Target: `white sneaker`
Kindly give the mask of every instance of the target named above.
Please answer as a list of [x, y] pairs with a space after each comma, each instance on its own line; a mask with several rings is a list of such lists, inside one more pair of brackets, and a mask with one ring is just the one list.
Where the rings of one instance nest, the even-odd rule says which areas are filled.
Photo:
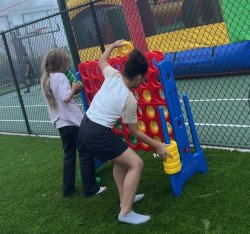
[[125, 215], [121, 214], [118, 215], [118, 220], [121, 222], [131, 224], [139, 224], [147, 222], [149, 219], [150, 221], [150, 216], [148, 215], [141, 215], [132, 211], [131, 212]]
[[101, 193], [105, 191], [107, 187], [105, 185], [104, 187], [100, 187], [99, 191], [94, 195], [96, 195]]
[[[145, 195], [144, 193], [140, 194], [137, 194], [135, 195], [133, 203], [134, 203], [142, 199]], [[120, 206], [121, 208], [121, 203]]]

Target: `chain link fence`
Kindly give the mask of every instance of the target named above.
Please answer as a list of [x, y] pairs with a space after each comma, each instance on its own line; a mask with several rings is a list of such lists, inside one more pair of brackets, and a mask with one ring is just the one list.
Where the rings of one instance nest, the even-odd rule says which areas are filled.
[[[183, 91], [188, 94], [201, 144], [206, 145], [250, 149], [250, 132], [249, 97], [250, 93], [249, 54], [250, 47], [249, 40], [249, 5], [247, 0], [146, 0], [128, 1], [124, 0], [84, 1], [67, 0], [67, 4], [58, 0], [60, 11], [35, 21], [1, 32], [0, 43], [0, 132], [46, 135], [54, 135], [58, 134], [49, 121], [46, 108], [39, 85], [34, 81], [31, 88], [30, 93], [25, 93], [25, 79], [24, 54], [28, 54], [28, 58], [34, 67], [36, 79], [41, 77], [40, 69], [42, 57], [51, 48], [64, 48], [72, 57], [72, 68], [76, 69], [79, 62], [96, 60], [109, 44], [116, 40], [121, 39], [132, 41], [135, 46], [143, 51], [160, 51], [166, 59], [173, 61], [178, 90], [180, 95]], [[76, 100], [83, 111], [80, 96]], [[81, 5], [74, 4], [81, 1]], [[111, 56], [117, 56], [115, 52]]]

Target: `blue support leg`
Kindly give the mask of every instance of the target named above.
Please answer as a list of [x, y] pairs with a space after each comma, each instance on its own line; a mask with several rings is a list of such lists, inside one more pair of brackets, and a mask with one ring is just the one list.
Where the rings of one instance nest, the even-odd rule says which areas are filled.
[[168, 132], [167, 125], [164, 114], [164, 111], [162, 106], [159, 106], [158, 108], [160, 119], [162, 130], [165, 144], [170, 144], [170, 140]]
[[188, 98], [186, 94], [183, 94], [183, 99], [187, 115], [190, 128], [193, 141], [196, 154], [194, 156], [199, 159], [198, 166], [197, 165], [198, 172], [207, 173], [208, 169], [205, 156], [204, 155], [203, 150], [201, 149], [199, 140], [196, 128], [195, 127], [195, 122], [194, 122], [192, 113]]
[[192, 114], [190, 105], [188, 99], [187, 95], [185, 94], [183, 94], [183, 99], [187, 115], [191, 132], [192, 137], [195, 149], [196, 152], [200, 152], [201, 150], [201, 149], [197, 133], [195, 126], [195, 125]]

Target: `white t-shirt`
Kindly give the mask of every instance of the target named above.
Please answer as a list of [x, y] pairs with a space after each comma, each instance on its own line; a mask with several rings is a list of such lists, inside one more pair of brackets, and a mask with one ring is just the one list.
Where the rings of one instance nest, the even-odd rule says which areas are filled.
[[137, 123], [137, 101], [132, 93], [127, 87], [124, 83], [122, 76], [119, 71], [115, 69], [108, 65], [103, 71], [103, 73], [105, 80], [100, 89], [96, 94], [86, 114], [90, 120], [106, 127], [113, 128], [113, 126], [117, 121], [121, 116], [124, 124], [128, 124]]
[[47, 98], [45, 98], [45, 100], [48, 111], [49, 116], [52, 123], [57, 129], [62, 127], [69, 126], [80, 126], [80, 124], [82, 120], [84, 115], [83, 114], [77, 105], [74, 99], [70, 99], [72, 100], [68, 103], [63, 102], [66, 98], [70, 96], [71, 92], [71, 88], [70, 83], [67, 77], [62, 73], [51, 73], [50, 76], [50, 85], [52, 92], [57, 104], [57, 108], [54, 110], [51, 108], [48, 102]]

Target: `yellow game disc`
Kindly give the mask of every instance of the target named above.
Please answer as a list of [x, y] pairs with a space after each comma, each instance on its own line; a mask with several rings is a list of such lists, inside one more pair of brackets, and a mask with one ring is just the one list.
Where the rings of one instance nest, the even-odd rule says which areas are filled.
[[155, 112], [153, 107], [151, 106], [147, 106], [146, 109], [146, 113], [149, 118], [154, 118], [155, 116]]
[[172, 128], [171, 124], [168, 123], [168, 133], [171, 134], [172, 132]]
[[158, 133], [159, 129], [158, 124], [154, 121], [150, 121], [150, 127], [151, 131], [155, 134]]
[[154, 136], [153, 138], [155, 141], [162, 142], [161, 138], [158, 136]]
[[144, 101], [148, 103], [149, 102], [150, 102], [152, 98], [151, 93], [147, 90], [143, 90], [142, 94], [143, 98]]
[[146, 130], [146, 127], [143, 121], [139, 120], [138, 123], [138, 129], [143, 132], [147, 131]]
[[181, 164], [180, 160], [176, 160], [178, 161], [171, 163], [167, 163], [163, 162], [165, 170], [166, 169], [173, 169], [179, 167], [180, 163]]
[[164, 106], [163, 105], [164, 116], [167, 120], [169, 114], [167, 108]]
[[175, 157], [180, 154], [179, 153], [179, 152], [177, 148], [175, 150], [171, 151], [168, 152], [171, 153], [172, 156]]
[[164, 168], [164, 170], [166, 174], [171, 174], [169, 175], [174, 174], [175, 174], [179, 172], [181, 169], [181, 165], [179, 165], [179, 166], [173, 169], [168, 169]]
[[171, 152], [179, 148], [177, 148], [177, 144], [173, 139], [172, 141], [171, 139], [170, 144], [169, 146], [166, 146], [166, 149], [169, 151], [167, 152]]
[[119, 54], [122, 56], [127, 56], [133, 51], [134, 47], [130, 42], [126, 41], [122, 42], [122, 44], [124, 46], [122, 46], [117, 49]]
[[170, 163], [169, 164], [173, 163], [177, 161], [180, 161], [180, 156], [178, 153], [175, 157], [174, 155], [173, 158], [168, 157], [168, 156], [164, 159], [164, 163], [168, 163], [166, 164]]

